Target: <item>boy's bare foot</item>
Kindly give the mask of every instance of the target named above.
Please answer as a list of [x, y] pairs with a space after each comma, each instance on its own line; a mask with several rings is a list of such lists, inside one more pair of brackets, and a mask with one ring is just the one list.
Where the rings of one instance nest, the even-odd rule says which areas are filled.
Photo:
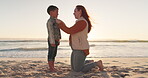
[[52, 72], [57, 72], [58, 70], [54, 68], [53, 68], [48, 69]]
[[97, 63], [98, 66], [100, 71], [103, 71], [103, 67], [104, 69], [103, 65], [102, 60], [99, 60]]

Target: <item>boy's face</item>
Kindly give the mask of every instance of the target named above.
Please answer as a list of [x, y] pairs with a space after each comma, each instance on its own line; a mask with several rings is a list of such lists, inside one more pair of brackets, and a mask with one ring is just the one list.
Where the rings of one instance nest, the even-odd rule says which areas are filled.
[[58, 16], [58, 9], [53, 10], [55, 11], [50, 11], [50, 16], [54, 17], [55, 18], [59, 17]]

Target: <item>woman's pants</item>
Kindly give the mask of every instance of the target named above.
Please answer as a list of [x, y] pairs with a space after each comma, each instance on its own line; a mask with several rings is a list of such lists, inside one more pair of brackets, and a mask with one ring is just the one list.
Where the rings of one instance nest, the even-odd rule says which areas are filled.
[[80, 72], [80, 71], [84, 72], [88, 72], [89, 71], [97, 65], [97, 63], [96, 62], [85, 64], [85, 61], [86, 57], [83, 51], [79, 50], [73, 50], [72, 54], [71, 55], [71, 68], [73, 71]]

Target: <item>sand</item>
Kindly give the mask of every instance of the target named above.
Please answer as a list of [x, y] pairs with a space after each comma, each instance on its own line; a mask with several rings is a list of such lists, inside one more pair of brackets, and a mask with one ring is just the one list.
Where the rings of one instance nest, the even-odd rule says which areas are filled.
[[47, 58], [0, 58], [0, 78], [148, 78], [148, 58], [87, 58], [87, 60], [93, 60], [97, 61], [98, 60], [102, 60], [104, 65], [104, 71], [100, 72], [97, 67], [92, 69], [91, 71], [85, 73], [79, 72], [77, 72], [71, 71], [70, 64], [70, 58], [56, 58], [55, 65], [55, 66], [58, 70], [58, 72], [50, 72], [49, 69], [46, 59]]

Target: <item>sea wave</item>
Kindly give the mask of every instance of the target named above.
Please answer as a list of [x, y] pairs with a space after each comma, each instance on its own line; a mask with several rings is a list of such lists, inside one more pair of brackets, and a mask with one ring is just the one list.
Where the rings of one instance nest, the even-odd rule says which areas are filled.
[[2, 49], [0, 50], [1, 52], [4, 51], [36, 51], [47, 50], [47, 48], [15, 48], [11, 49]]
[[[11, 51], [45, 51], [49, 49], [47, 48], [13, 48], [11, 49], [0, 49], [0, 52]], [[58, 50], [70, 50], [70, 48], [58, 48]]]
[[104, 45], [106, 44], [102, 45], [90, 44], [90, 47], [102, 46], [105, 46], [103, 47], [108, 46], [126, 46], [124, 45]]
[[[1, 39], [0, 37], [0, 42], [47, 42], [47, 39], [40, 39], [42, 40], [38, 39], [26, 39], [28, 40], [22, 39]], [[148, 40], [97, 40], [93, 41], [91, 40], [88, 42], [148, 42]], [[61, 42], [70, 42], [67, 40], [61, 40]]]
[[47, 42], [47, 40], [0, 40], [0, 42]]

